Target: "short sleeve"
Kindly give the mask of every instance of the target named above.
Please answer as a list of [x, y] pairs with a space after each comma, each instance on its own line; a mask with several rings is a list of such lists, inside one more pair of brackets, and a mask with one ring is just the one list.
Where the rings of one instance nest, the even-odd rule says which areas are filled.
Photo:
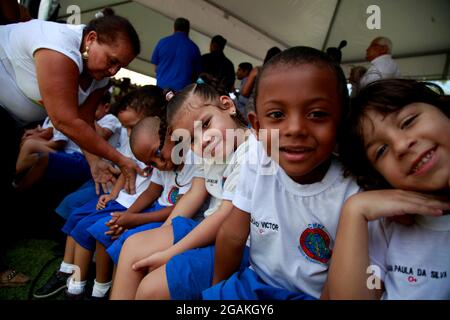
[[114, 133], [122, 128], [122, 126], [119, 120], [115, 116], [111, 114], [107, 114], [99, 120], [98, 119], [97, 124], [101, 127], [105, 129], [107, 129]]
[[[251, 212], [253, 193], [253, 188], [256, 181], [256, 173], [255, 166], [247, 163], [241, 164], [239, 169], [240, 173], [236, 179], [234, 183], [236, 183], [234, 195], [232, 199], [233, 205], [239, 209], [246, 212]], [[230, 184], [230, 189], [232, 186]]]
[[55, 141], [61, 141], [68, 142], [69, 140], [69, 138], [61, 132], [55, 128], [53, 128], [53, 135], [52, 140]]
[[160, 42], [158, 42], [152, 54], [151, 61], [152, 64], [158, 65], [160, 61], [159, 56], [159, 52]]
[[386, 254], [388, 247], [388, 240], [386, 236], [385, 222], [383, 218], [378, 220], [369, 222], [368, 226], [369, 236], [369, 252], [370, 264], [378, 266], [380, 269], [380, 280], [384, 281], [385, 276], [386, 272]]

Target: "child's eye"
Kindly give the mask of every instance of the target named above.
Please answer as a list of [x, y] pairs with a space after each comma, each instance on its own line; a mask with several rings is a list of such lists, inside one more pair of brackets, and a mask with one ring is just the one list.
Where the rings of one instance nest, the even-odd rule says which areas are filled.
[[202, 125], [202, 128], [207, 128], [208, 127], [210, 123], [210, 119], [206, 120], [205, 120]]
[[324, 111], [313, 111], [308, 114], [308, 118], [311, 119], [321, 119], [326, 117], [330, 114]]
[[409, 117], [408, 117], [401, 123], [400, 128], [403, 129], [409, 127], [414, 121], [418, 116], [419, 115], [414, 115]]
[[378, 160], [385, 152], [387, 148], [387, 145], [382, 145], [376, 149], [375, 154], [375, 160]]
[[275, 111], [270, 113], [267, 115], [271, 118], [276, 119], [280, 119], [284, 116], [283, 112], [279, 111]]

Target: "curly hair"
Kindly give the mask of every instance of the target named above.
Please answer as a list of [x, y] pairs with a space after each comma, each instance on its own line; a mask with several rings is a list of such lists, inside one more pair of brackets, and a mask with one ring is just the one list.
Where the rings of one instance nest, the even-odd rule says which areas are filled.
[[364, 145], [362, 124], [368, 110], [374, 110], [384, 116], [400, 110], [407, 105], [417, 102], [427, 103], [440, 109], [446, 116], [450, 118], [450, 97], [445, 95], [440, 87], [432, 83], [418, 81], [405, 79], [387, 79], [377, 81], [370, 84], [361, 90], [356, 97], [351, 100], [348, 116], [343, 120], [344, 126], [343, 138], [338, 146], [338, 150], [339, 156], [344, 166], [346, 175], [354, 175], [359, 185], [367, 190], [392, 188], [381, 174], [373, 167], [368, 158]]

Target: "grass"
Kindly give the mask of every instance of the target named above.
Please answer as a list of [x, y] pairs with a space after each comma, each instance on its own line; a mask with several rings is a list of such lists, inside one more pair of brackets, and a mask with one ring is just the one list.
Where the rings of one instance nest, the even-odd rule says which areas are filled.
[[[9, 248], [6, 257], [7, 264], [13, 266], [17, 271], [28, 275], [31, 279], [26, 286], [11, 288], [0, 288], [0, 300], [28, 300], [29, 298], [31, 285], [42, 268], [47, 262], [58, 255], [58, 259], [54, 260], [51, 264], [46, 267], [36, 283], [34, 289], [38, 288], [43, 285], [50, 276], [58, 267], [61, 262], [62, 258], [61, 252], [55, 252], [55, 248], [58, 244], [55, 240], [35, 239], [24, 239], [19, 241], [13, 246]], [[48, 299], [56, 299], [61, 298], [61, 294], [57, 296]]]

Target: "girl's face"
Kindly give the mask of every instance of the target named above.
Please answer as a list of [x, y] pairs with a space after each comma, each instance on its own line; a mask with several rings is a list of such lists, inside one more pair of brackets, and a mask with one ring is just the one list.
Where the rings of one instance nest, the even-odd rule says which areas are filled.
[[[86, 44], [89, 48], [89, 56], [86, 62], [86, 68], [88, 72], [94, 79], [99, 80], [115, 75], [119, 71], [121, 67], [125, 67], [133, 60], [135, 56], [128, 42], [120, 37], [113, 44], [99, 43], [96, 32], [92, 31], [86, 36]], [[83, 52], [86, 48], [82, 48]]]
[[[276, 66], [266, 71], [259, 84], [257, 102], [257, 114], [250, 113], [249, 118], [257, 133], [260, 129], [279, 130], [279, 164], [292, 179], [300, 183], [313, 183], [321, 180], [328, 169], [328, 160], [335, 146], [336, 140], [336, 131], [341, 115], [340, 100], [336, 78], [332, 70], [310, 64], [303, 64], [296, 66]], [[269, 139], [268, 151], [274, 142]], [[275, 160], [276, 156], [271, 155]]]
[[118, 113], [118, 118], [122, 125], [122, 126], [126, 128], [129, 136], [131, 130], [143, 117], [143, 116], [139, 114], [133, 109], [129, 107], [126, 108]]
[[429, 104], [418, 102], [407, 105], [398, 111], [385, 116], [370, 108], [366, 113], [362, 123], [364, 143], [368, 158], [376, 170], [395, 188], [415, 191], [430, 192], [444, 190], [448, 190], [450, 183], [450, 119], [439, 109]]
[[220, 97], [220, 101], [217, 102], [223, 109], [213, 105], [206, 105], [202, 99], [194, 95], [186, 100], [179, 113], [175, 122], [172, 127], [174, 129], [186, 129], [190, 134], [193, 150], [197, 155], [206, 158], [224, 159], [225, 156], [235, 149], [235, 139], [227, 139], [227, 134], [233, 133], [238, 127], [231, 115], [236, 114], [236, 109], [230, 98], [225, 96]]

